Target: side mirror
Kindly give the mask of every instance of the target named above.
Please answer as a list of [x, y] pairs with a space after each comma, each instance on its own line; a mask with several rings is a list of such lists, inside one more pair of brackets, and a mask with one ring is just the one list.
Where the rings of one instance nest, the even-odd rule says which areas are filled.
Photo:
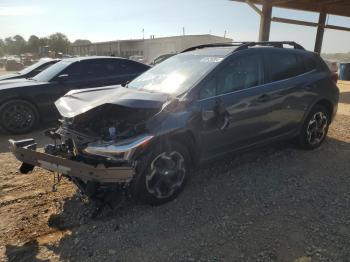
[[67, 81], [69, 76], [68, 74], [64, 74], [57, 76], [58, 83], [59, 82], [61, 83]]
[[123, 82], [121, 85], [122, 87], [126, 87], [130, 82], [131, 81], [125, 81], [127, 82]]

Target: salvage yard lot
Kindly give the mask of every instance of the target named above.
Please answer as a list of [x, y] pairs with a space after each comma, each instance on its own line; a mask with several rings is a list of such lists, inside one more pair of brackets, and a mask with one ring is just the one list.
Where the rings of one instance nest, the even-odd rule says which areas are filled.
[[[0, 260], [17, 261], [127, 261], [312, 261], [349, 261], [350, 253], [350, 82], [338, 84], [342, 92], [337, 116], [329, 131], [328, 140], [316, 151], [302, 151], [290, 143], [282, 143], [238, 155], [233, 155], [211, 163], [194, 172], [185, 190], [176, 201], [157, 207], [141, 205], [127, 201], [121, 208], [113, 210], [106, 208], [95, 218], [91, 218], [94, 206], [78, 196], [73, 185], [64, 179], [55, 193], [51, 191], [53, 177], [48, 172], [38, 169], [29, 175], [21, 175], [17, 172], [19, 164], [7, 150], [7, 134], [0, 133]], [[32, 134], [42, 146], [46, 141], [38, 130]]]

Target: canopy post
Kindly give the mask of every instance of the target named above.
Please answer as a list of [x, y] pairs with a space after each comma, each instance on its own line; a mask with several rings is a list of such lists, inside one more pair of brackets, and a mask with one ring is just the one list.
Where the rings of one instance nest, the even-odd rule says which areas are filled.
[[259, 41], [269, 41], [270, 30], [271, 24], [272, 8], [271, 4], [267, 3], [264, 3], [262, 7], [262, 9], [260, 23]]
[[318, 24], [316, 37], [314, 51], [315, 52], [320, 54], [322, 49], [323, 38], [324, 34], [324, 30], [326, 23], [327, 14], [322, 12], [319, 15], [319, 20]]

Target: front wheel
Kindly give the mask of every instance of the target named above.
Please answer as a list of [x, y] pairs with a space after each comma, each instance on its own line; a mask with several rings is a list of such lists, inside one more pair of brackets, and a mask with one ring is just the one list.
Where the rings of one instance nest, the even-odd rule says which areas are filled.
[[26, 133], [33, 130], [38, 121], [39, 115], [37, 109], [30, 103], [24, 100], [15, 99], [17, 100], [12, 100], [7, 102], [1, 106], [0, 111], [0, 123], [3, 128], [8, 132], [12, 134], [21, 134]]
[[318, 147], [322, 144], [326, 137], [328, 132], [330, 121], [330, 115], [328, 111], [325, 107], [320, 105], [316, 105], [311, 111], [307, 117], [299, 136], [299, 142], [300, 146], [304, 149], [310, 150], [314, 149]]
[[168, 146], [156, 146], [138, 160], [138, 164], [137, 173], [131, 187], [132, 191], [132, 195], [142, 202], [153, 205], [159, 205], [175, 199], [183, 189], [189, 174], [189, 155], [187, 149], [181, 144], [177, 143], [173, 143]]

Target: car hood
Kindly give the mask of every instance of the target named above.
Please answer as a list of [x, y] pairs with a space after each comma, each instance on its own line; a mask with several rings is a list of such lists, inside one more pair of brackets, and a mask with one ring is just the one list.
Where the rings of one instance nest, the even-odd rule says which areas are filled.
[[106, 104], [111, 104], [128, 107], [130, 108], [149, 109], [161, 108], [165, 102], [169, 100], [170, 96], [167, 94], [141, 91], [127, 88], [118, 85], [116, 86], [109, 86], [98, 88], [94, 88], [77, 90], [73, 90], [69, 92], [63, 97], [56, 101], [55, 105], [62, 116], [70, 118], [84, 113], [99, 106]]
[[0, 81], [5, 80], [16, 78], [20, 78], [21, 76], [20, 74], [12, 73], [11, 74], [1, 75], [0, 77]]
[[24, 87], [36, 85], [40, 84], [44, 84], [42, 82], [38, 82], [34, 80], [25, 79], [19, 78], [21, 79], [16, 79], [6, 80], [0, 81], [0, 91], [3, 90], [7, 89]]

